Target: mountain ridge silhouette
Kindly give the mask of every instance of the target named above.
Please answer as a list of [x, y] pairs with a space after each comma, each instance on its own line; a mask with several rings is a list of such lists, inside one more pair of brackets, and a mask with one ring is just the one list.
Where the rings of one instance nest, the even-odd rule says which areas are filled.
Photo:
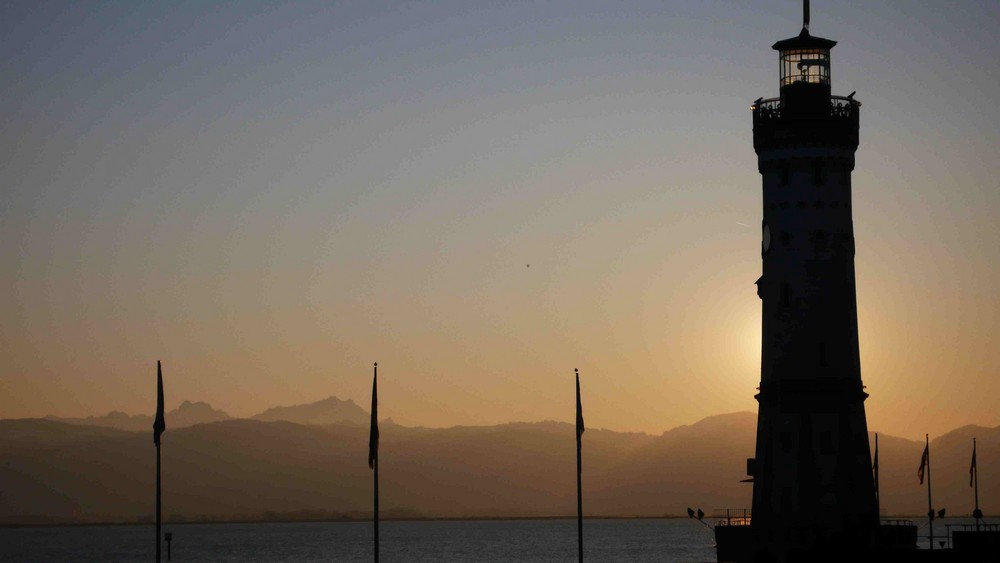
[[[369, 414], [350, 399], [342, 400], [333, 395], [312, 403], [288, 406], [274, 406], [247, 418], [256, 420], [275, 421], [283, 420], [303, 424], [326, 424], [342, 422], [367, 425], [369, 421]], [[43, 419], [70, 424], [96, 426], [131, 431], [143, 431], [152, 427], [153, 416], [142, 414], [130, 415], [121, 411], [113, 410], [105, 415], [81, 417], [61, 417], [47, 414]], [[208, 402], [184, 400], [179, 407], [165, 414], [168, 428], [179, 428], [237, 418], [219, 409], [215, 409]]]
[[[367, 465], [368, 427], [354, 424], [303, 425], [291, 422], [231, 419], [176, 428], [169, 421], [163, 438], [164, 514], [172, 520], [227, 520], [363, 518], [370, 514], [371, 473]], [[572, 422], [547, 421], [429, 428], [382, 424], [380, 446], [381, 504], [387, 515], [436, 518], [567, 516], [575, 512], [575, 426]], [[151, 428], [136, 432], [40, 419], [0, 420], [0, 481], [6, 485], [0, 499], [0, 524], [33, 524], [146, 521], [150, 516], [154, 469]], [[583, 442], [583, 486], [587, 517], [683, 515], [686, 506], [702, 507], [710, 515], [715, 509], [750, 507], [751, 485], [744, 483], [746, 457], [753, 457], [756, 413], [746, 412], [714, 416], [655, 435], [589, 428]], [[1000, 511], [1000, 429], [967, 425], [931, 441], [936, 506], [956, 515], [972, 512], [972, 496], [968, 485], [972, 435], [979, 437], [980, 503], [987, 515]], [[889, 515], [926, 513], [926, 492], [915, 476], [924, 443], [880, 434], [882, 504]]]

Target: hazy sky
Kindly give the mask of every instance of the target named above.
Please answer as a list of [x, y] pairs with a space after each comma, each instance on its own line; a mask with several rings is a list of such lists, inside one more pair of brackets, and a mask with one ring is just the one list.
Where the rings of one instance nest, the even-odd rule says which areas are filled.
[[[334, 395], [368, 405], [372, 361], [380, 363], [380, 414], [413, 426], [573, 418], [573, 367], [581, 368], [587, 426], [656, 432], [712, 414], [757, 408], [752, 396], [759, 381], [760, 305], [753, 284], [760, 272], [761, 187], [752, 145], [751, 100], [778, 95], [778, 65], [772, 42], [798, 34], [802, 21], [799, 1], [497, 2], [42, 2], [34, 0], [0, 6], [0, 417], [151, 412], [155, 405], [155, 361], [164, 360], [168, 409], [185, 399], [204, 400], [236, 416]], [[912, 438], [967, 423], [1000, 425], [1000, 150], [1000, 2], [872, 1], [813, 1], [811, 32], [840, 42], [833, 52], [833, 92], [862, 100], [861, 139], [853, 185], [862, 363], [870, 428]]]

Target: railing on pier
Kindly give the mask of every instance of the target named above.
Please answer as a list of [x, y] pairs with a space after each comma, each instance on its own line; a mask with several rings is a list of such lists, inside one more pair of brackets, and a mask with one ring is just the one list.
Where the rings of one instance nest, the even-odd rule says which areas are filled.
[[955, 524], [945, 524], [946, 528], [950, 531], [991, 531], [996, 532], [1000, 531], [1000, 524], [994, 523], [988, 524], [984, 522], [977, 524], [973, 523]]
[[718, 519], [717, 526], [750, 526], [752, 515], [751, 509], [743, 508], [727, 508], [725, 509], [715, 509], [711, 518]]

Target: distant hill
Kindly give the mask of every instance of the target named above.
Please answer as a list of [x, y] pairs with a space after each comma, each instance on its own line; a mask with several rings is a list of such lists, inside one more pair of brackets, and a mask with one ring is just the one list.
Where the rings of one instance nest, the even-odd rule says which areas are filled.
[[[308, 425], [341, 424], [368, 425], [370, 420], [369, 414], [350, 399], [344, 401], [333, 396], [310, 404], [273, 407], [251, 417], [255, 420], [266, 421], [285, 421]], [[44, 419], [70, 424], [96, 426], [136, 432], [151, 431], [153, 419], [152, 415], [130, 415], [120, 411], [114, 411], [102, 416], [90, 416], [83, 418], [67, 418], [48, 416]], [[168, 428], [178, 428], [233, 419], [230, 415], [221, 410], [215, 409], [207, 402], [193, 402], [185, 400], [178, 408], [165, 414]]]
[[[301, 425], [288, 422], [235, 419], [181, 428], [169, 427], [163, 439], [164, 516], [174, 519], [250, 519], [288, 515], [365, 517], [370, 511], [372, 474], [367, 465], [368, 428], [366, 424]], [[552, 421], [454, 428], [410, 428], [382, 422], [380, 449], [381, 509], [385, 516], [486, 517], [573, 515], [575, 511], [575, 425]], [[150, 520], [153, 509], [154, 449], [147, 431], [138, 433], [38, 419], [0, 420], [0, 523], [34, 523]], [[687, 505], [709, 512], [722, 507], [749, 507], [752, 485], [738, 482], [745, 477], [745, 459], [753, 455], [756, 415], [748, 412], [716, 416], [654, 436], [591, 428], [584, 434], [583, 482], [587, 515], [682, 516]], [[968, 471], [972, 434], [979, 438], [980, 500], [986, 514], [1000, 513], [1000, 428], [962, 427], [931, 442], [935, 506], [953, 515], [969, 514], [972, 502]], [[926, 492], [915, 479], [923, 443], [879, 435], [883, 507], [891, 514], [925, 514]]]
[[232, 419], [232, 417], [223, 411], [218, 409], [214, 409], [211, 405], [205, 402], [196, 402], [184, 401], [178, 408], [166, 414], [167, 419], [171, 425], [175, 428], [190, 426], [215, 422]]
[[120, 411], [111, 411], [107, 415], [99, 416], [89, 416], [85, 418], [66, 418], [49, 415], [44, 419], [69, 424], [104, 427], [135, 432], [144, 430], [152, 426], [153, 417], [146, 415], [129, 415]]
[[339, 424], [368, 425], [370, 421], [370, 414], [349, 399], [345, 401], [333, 396], [313, 403], [293, 406], [275, 407], [250, 417], [255, 420], [266, 421], [285, 421], [307, 425]]
[[599, 499], [607, 513], [653, 515], [660, 513], [683, 514], [687, 506], [703, 508], [708, 514], [723, 508], [750, 508], [753, 486], [739, 481], [746, 478], [746, 458], [753, 457], [756, 428], [756, 413], [740, 412], [709, 417], [691, 425], [678, 427], [666, 432], [631, 452], [617, 464], [612, 474], [607, 477], [614, 485], [595, 490], [590, 504]]
[[[44, 417], [48, 420], [70, 424], [104, 427], [135, 432], [152, 431], [153, 415], [131, 415], [118, 411], [111, 411], [105, 416], [91, 416], [84, 418], [64, 418], [52, 416]], [[232, 417], [223, 411], [215, 409], [206, 402], [198, 402], [184, 401], [179, 407], [165, 414], [169, 428], [178, 428], [230, 419]]]

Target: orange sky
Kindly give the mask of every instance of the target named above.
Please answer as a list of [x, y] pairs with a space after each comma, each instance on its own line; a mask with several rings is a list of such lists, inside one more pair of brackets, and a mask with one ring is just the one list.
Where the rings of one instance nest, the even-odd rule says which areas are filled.
[[[168, 409], [186, 399], [206, 401], [236, 416], [335, 395], [367, 405], [372, 361], [380, 362], [381, 414], [410, 425], [490, 424], [514, 420], [573, 419], [573, 368], [580, 367], [587, 426], [657, 432], [716, 413], [757, 409], [752, 395], [759, 380], [760, 306], [752, 284], [759, 275], [760, 182], [751, 143], [750, 100], [778, 94], [773, 42], [799, 32], [800, 6], [777, 1], [760, 4], [638, 4], [610, 12], [600, 3], [508, 6], [412, 5], [391, 9], [294, 5], [259, 13], [244, 5], [200, 13], [198, 6], [77, 7], [50, 14], [47, 7], [6, 9], [0, 41], [11, 56], [0, 91], [10, 110], [0, 123], [0, 237], [0, 313], [0, 417], [152, 412], [156, 359], [164, 360]], [[990, 3], [915, 4], [900, 8], [850, 2], [813, 9], [813, 33], [841, 41], [833, 52], [833, 89], [862, 100], [861, 140], [853, 182], [862, 365], [870, 429], [913, 438], [970, 423], [1000, 425], [997, 347], [1000, 186], [997, 29], [1000, 11]]]

